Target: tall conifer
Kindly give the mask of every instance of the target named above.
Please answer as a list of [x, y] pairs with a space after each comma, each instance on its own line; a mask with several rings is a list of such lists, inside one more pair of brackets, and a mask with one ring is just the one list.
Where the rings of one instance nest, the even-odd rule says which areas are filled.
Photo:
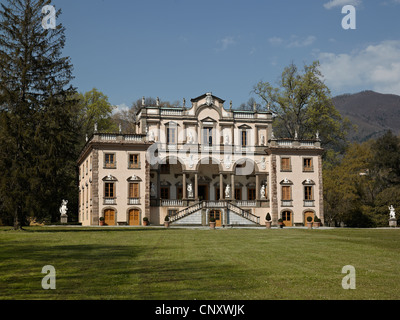
[[[50, 215], [54, 219], [63, 193], [66, 198], [72, 189], [75, 173], [73, 160], [76, 156], [75, 143], [76, 138], [75, 117], [73, 100], [69, 99], [76, 91], [70, 84], [72, 78], [72, 65], [69, 58], [61, 56], [65, 42], [64, 27], [58, 22], [55, 29], [45, 29], [42, 25], [43, 17], [42, 8], [50, 4], [50, 0], [8, 0], [6, 4], [1, 4], [0, 13], [0, 153], [0, 193], [3, 204], [3, 209], [14, 217], [14, 228], [20, 228], [27, 216], [41, 217]], [[62, 13], [58, 10], [56, 18]]]

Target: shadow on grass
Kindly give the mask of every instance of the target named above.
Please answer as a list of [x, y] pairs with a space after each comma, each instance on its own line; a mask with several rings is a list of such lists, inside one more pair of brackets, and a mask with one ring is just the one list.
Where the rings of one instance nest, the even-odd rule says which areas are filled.
[[80, 227], [72, 226], [74, 227], [58, 226], [35, 226], [33, 227], [25, 227], [21, 230], [15, 230], [11, 227], [0, 227], [0, 231], [15, 232], [39, 233], [42, 232], [46, 233], [69, 232], [75, 233], [84, 232], [117, 232], [148, 231], [156, 231], [167, 230], [166, 228], [144, 227], [106, 227], [108, 226], [100, 227]]
[[[28, 239], [22, 240], [16, 237], [12, 240], [4, 241], [0, 246], [0, 299], [70, 299], [74, 300], [121, 299], [143, 300], [150, 299], [204, 299], [213, 298], [228, 299], [233, 297], [228, 293], [238, 288], [242, 290], [252, 290], [246, 280], [247, 276], [238, 266], [222, 261], [209, 259], [203, 254], [190, 259], [176, 253], [176, 248], [160, 244], [160, 246], [149, 245], [145, 242], [133, 241], [133, 244], [125, 242], [110, 244], [105, 243], [93, 244], [96, 239], [91, 239], [91, 244], [84, 244], [84, 238], [74, 246], [67, 242], [69, 235], [64, 238], [50, 238], [47, 244], [44, 239]], [[41, 272], [45, 265], [53, 265], [56, 271], [57, 290], [44, 290], [41, 285], [44, 276]], [[111, 229], [108, 231], [135, 231], [152, 230], [149, 228], [136, 229]], [[64, 240], [65, 244], [59, 243]]]

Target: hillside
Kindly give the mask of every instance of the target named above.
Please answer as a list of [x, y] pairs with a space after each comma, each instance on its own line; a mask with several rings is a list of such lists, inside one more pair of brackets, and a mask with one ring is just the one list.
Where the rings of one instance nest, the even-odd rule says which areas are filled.
[[383, 134], [385, 131], [389, 130], [398, 135], [400, 134], [400, 96], [391, 94], [382, 94], [371, 91], [364, 91], [354, 94], [347, 94], [334, 97], [333, 102], [335, 106], [341, 114], [343, 116], [349, 118], [352, 123], [358, 126], [358, 130], [355, 132], [350, 132], [349, 137], [352, 141], [362, 142], [372, 138], [376, 138]]

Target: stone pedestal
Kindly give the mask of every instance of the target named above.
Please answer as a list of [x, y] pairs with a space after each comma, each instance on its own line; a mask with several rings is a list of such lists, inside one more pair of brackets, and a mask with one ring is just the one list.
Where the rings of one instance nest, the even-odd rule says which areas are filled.
[[389, 227], [397, 227], [397, 219], [389, 219]]
[[61, 215], [61, 223], [63, 224], [67, 224], [68, 222], [68, 217], [65, 213], [64, 215]]

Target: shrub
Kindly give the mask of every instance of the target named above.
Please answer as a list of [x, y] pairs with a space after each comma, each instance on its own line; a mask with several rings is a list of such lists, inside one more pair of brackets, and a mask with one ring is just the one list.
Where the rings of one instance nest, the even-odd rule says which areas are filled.
[[312, 217], [310, 216], [307, 217], [307, 222], [312, 222]]
[[266, 217], [266, 221], [271, 221], [271, 218], [270, 213], [267, 213]]
[[168, 215], [166, 216], [165, 217], [164, 221], [168, 222], [170, 220]]

